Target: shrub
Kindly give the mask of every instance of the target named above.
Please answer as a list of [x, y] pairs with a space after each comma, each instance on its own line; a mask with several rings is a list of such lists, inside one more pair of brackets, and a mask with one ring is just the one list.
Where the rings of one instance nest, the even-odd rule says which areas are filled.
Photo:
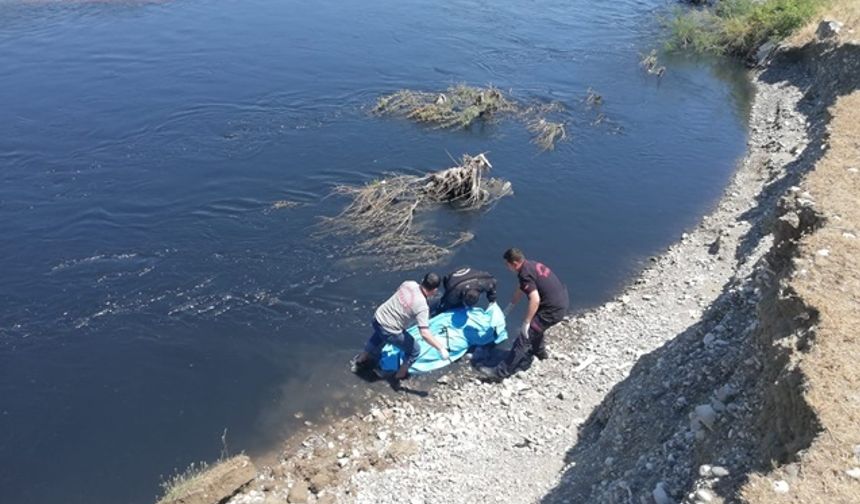
[[826, 2], [821, 0], [722, 0], [711, 9], [697, 9], [677, 11], [668, 24], [672, 35], [668, 45], [672, 49], [690, 49], [699, 53], [707, 53], [747, 55], [769, 40], [781, 40], [806, 24]]

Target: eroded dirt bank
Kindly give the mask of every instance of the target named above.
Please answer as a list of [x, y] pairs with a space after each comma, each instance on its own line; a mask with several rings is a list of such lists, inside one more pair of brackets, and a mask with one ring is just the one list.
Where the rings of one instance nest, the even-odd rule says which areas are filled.
[[616, 300], [556, 327], [551, 333], [551, 357], [501, 384], [482, 384], [465, 365], [433, 383], [429, 398], [405, 394], [379, 399], [366, 415], [353, 416], [296, 441], [275, 466], [262, 469], [254, 482], [230, 500], [232, 504], [290, 502], [426, 503], [517, 502], [730, 502], [735, 501], [860, 502], [860, 354], [856, 331], [860, 301], [857, 200], [860, 193], [860, 91], [860, 46], [854, 43], [814, 42], [801, 49], [785, 48], [755, 78], [757, 93], [751, 116], [749, 152], [716, 209], [659, 258]]

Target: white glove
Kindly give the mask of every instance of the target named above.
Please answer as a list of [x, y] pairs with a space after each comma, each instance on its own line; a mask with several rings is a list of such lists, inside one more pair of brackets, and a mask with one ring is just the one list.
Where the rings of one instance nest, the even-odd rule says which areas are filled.
[[514, 307], [513, 303], [508, 303], [504, 309], [503, 312], [506, 317], [509, 316]]
[[448, 350], [443, 348], [438, 350], [440, 354], [442, 359], [446, 361], [450, 360], [450, 356], [448, 351], [446, 351]]
[[521, 333], [524, 337], [528, 338], [529, 333], [530, 321], [524, 321], [521, 328]]

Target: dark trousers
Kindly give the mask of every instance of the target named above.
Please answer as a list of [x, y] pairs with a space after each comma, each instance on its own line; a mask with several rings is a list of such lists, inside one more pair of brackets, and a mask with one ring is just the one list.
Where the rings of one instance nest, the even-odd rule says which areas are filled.
[[374, 333], [365, 345], [365, 350], [371, 357], [374, 363], [378, 361], [380, 357], [382, 349], [386, 343], [393, 345], [403, 352], [405, 361], [411, 366], [420, 356], [420, 348], [413, 338], [408, 332], [404, 331], [400, 333], [391, 333], [382, 328], [378, 322], [374, 319], [372, 323]]
[[507, 377], [513, 374], [524, 362], [528, 358], [530, 354], [538, 354], [545, 351], [545, 331], [560, 321], [563, 317], [551, 316], [539, 313], [532, 319], [527, 336], [521, 333], [515, 341], [511, 349], [508, 353], [505, 358], [496, 368], [497, 374], [502, 377]]

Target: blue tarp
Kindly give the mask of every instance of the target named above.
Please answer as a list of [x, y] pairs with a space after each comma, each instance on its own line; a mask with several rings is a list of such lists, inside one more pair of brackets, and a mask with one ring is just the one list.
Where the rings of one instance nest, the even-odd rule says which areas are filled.
[[[465, 355], [469, 347], [486, 345], [492, 343], [499, 343], [507, 339], [506, 323], [504, 313], [496, 303], [492, 303], [485, 309], [479, 307], [465, 308], [444, 312], [430, 319], [430, 332], [448, 349], [451, 361], [455, 361]], [[425, 342], [418, 332], [417, 325], [408, 329], [408, 333], [413, 336], [420, 350], [420, 357], [409, 369], [410, 374], [420, 374], [447, 366], [451, 362], [442, 360], [438, 351]], [[401, 351], [392, 345], [384, 345], [379, 365], [382, 370], [388, 372], [395, 372], [402, 362], [403, 356]]]

